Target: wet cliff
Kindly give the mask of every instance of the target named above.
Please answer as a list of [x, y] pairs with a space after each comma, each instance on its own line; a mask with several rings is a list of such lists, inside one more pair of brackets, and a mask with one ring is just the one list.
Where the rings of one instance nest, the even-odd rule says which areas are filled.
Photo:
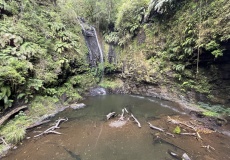
[[[177, 4], [171, 4], [171, 9], [159, 11], [156, 8], [151, 10], [151, 6], [149, 6], [150, 11], [145, 20], [137, 20], [130, 15], [120, 14], [124, 17], [124, 22], [119, 18], [121, 24], [117, 25], [118, 31], [112, 31], [105, 37], [105, 41], [109, 44], [116, 44], [115, 50], [117, 59], [116, 62], [116, 71], [114, 75], [122, 79], [125, 85], [125, 92], [129, 93], [160, 97], [167, 99], [180, 99], [181, 101], [196, 102], [202, 101], [209, 103], [229, 105], [230, 100], [229, 91], [230, 82], [229, 75], [230, 63], [229, 34], [229, 15], [228, 17], [230, 3], [227, 1], [216, 1], [211, 0], [204, 2], [182, 1]], [[128, 9], [130, 13], [142, 15], [143, 13], [141, 10], [137, 13], [132, 7]], [[129, 24], [136, 22], [141, 24], [136, 28], [131, 30]], [[125, 28], [127, 32], [122, 32], [123, 36], [121, 36], [119, 28]], [[111, 53], [111, 48], [107, 47], [107, 53]], [[219, 10], [220, 5], [224, 8]]]

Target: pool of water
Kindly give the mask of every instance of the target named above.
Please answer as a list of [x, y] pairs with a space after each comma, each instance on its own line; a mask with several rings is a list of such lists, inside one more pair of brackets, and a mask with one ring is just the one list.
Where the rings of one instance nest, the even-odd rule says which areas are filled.
[[[180, 114], [177, 105], [171, 102], [152, 98], [126, 95], [104, 95], [102, 96], [89, 97], [82, 102], [86, 104], [85, 109], [76, 110], [68, 109], [58, 114], [52, 118], [52, 122], [56, 121], [60, 117], [70, 119], [66, 122], [62, 123], [57, 131], [63, 134], [61, 135], [51, 134], [39, 137], [40, 138], [33, 138], [34, 135], [39, 134], [39, 131], [43, 131], [51, 126], [52, 123], [44, 125], [38, 128], [31, 130], [27, 135], [31, 139], [24, 140], [22, 144], [18, 146], [18, 148], [12, 151], [8, 156], [2, 159], [29, 160], [45, 160], [49, 159], [62, 160], [73, 160], [71, 159], [82, 160], [150, 160], [154, 159], [159, 160], [172, 159], [168, 153], [167, 154], [168, 149], [175, 150], [175, 147], [162, 143], [153, 143], [153, 135], [147, 123], [150, 120], [156, 119], [166, 115], [173, 115]], [[128, 121], [124, 126], [116, 128], [112, 127], [109, 125], [113, 120], [106, 121], [106, 115], [112, 111], [120, 114], [124, 107], [136, 117], [141, 123], [142, 127], [140, 129], [133, 121]]]

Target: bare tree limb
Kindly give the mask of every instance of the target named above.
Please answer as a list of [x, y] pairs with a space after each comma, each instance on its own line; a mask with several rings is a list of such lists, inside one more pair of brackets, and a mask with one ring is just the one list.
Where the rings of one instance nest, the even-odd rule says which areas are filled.
[[112, 117], [115, 116], [116, 113], [114, 112], [110, 112], [110, 113], [106, 115], [107, 120], [108, 120]]
[[59, 126], [62, 121], [67, 121], [68, 119], [69, 118], [66, 119], [61, 119], [57, 120], [57, 121], [55, 125], [49, 128], [43, 132], [39, 134], [34, 136], [34, 138], [38, 137], [42, 135], [50, 133], [59, 134], [59, 135], [62, 133], [53, 130], [60, 128]]
[[125, 107], [124, 109], [126, 113], [129, 113], [127, 109]]
[[174, 134], [168, 133], [170, 132], [165, 132], [164, 129], [154, 126], [149, 122], [148, 123], [151, 129], [157, 130], [164, 133], [173, 137], [175, 137]]
[[202, 146], [202, 148], [205, 148], [209, 151], [207, 152], [211, 152], [211, 149], [214, 150], [216, 149], [209, 145], [206, 146]]
[[164, 129], [154, 126], [149, 122], [148, 123], [150, 128], [156, 130], [161, 131], [159, 132], [164, 132]]
[[28, 107], [26, 106], [23, 106], [16, 108], [11, 111], [0, 119], [0, 126], [6, 121], [13, 115], [21, 110], [25, 109], [26, 108]]
[[8, 146], [8, 145], [2, 136], [1, 138], [0, 136], [0, 140], [1, 140], [3, 144]]
[[198, 134], [194, 133], [180, 133], [180, 135], [185, 135], [192, 136], [196, 136]]
[[137, 124], [140, 129], [141, 127], [141, 125], [139, 121], [135, 118], [133, 114], [131, 114], [131, 116]]
[[119, 121], [123, 121], [124, 119], [124, 114], [125, 110], [123, 109], [122, 108], [122, 113], [119, 119]]

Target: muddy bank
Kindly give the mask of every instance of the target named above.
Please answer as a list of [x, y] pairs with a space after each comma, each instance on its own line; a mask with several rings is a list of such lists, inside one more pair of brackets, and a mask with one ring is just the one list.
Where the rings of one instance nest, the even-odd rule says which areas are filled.
[[[151, 131], [153, 132], [153, 137], [159, 136], [160, 137], [167, 142], [172, 145], [175, 145], [176, 148], [180, 148], [187, 152], [189, 156], [190, 155], [191, 155], [191, 159], [198, 160], [209, 160], [226, 159], [230, 159], [230, 154], [229, 156], [230, 148], [230, 137], [222, 134], [217, 131], [211, 130], [210, 128], [211, 132], [204, 131], [199, 131], [199, 135], [201, 136], [201, 139], [197, 138], [197, 136], [193, 136], [185, 135], [173, 134], [176, 136], [174, 137], [168, 136], [163, 133], [155, 131]], [[168, 117], [165, 116], [151, 122], [156, 126], [159, 126], [166, 129], [167, 131], [171, 131], [172, 132], [175, 128], [176, 126], [180, 126], [181, 130], [181, 133], [194, 133], [196, 132], [182, 125], [176, 125], [168, 122]], [[182, 115], [180, 116], [174, 116], [170, 118], [172, 118], [180, 121], [181, 122], [188, 122], [194, 125], [196, 125], [193, 123], [199, 123], [203, 128], [200, 129], [215, 127], [210, 125], [208, 126], [201, 121], [192, 118], [186, 115]], [[225, 125], [225, 129], [230, 129], [230, 125], [226, 126]]]

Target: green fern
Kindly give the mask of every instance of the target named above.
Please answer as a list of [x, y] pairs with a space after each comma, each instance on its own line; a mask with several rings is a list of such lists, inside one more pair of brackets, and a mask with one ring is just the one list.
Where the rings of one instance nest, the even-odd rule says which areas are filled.
[[0, 100], [3, 100], [5, 108], [11, 107], [12, 105], [13, 100], [10, 100], [9, 98], [11, 95], [11, 88], [8, 86], [2, 86], [0, 89], [1, 93], [0, 91]]
[[184, 71], [185, 67], [185, 65], [183, 64], [176, 64], [178, 65], [174, 65], [173, 68], [175, 70], [180, 72]]

